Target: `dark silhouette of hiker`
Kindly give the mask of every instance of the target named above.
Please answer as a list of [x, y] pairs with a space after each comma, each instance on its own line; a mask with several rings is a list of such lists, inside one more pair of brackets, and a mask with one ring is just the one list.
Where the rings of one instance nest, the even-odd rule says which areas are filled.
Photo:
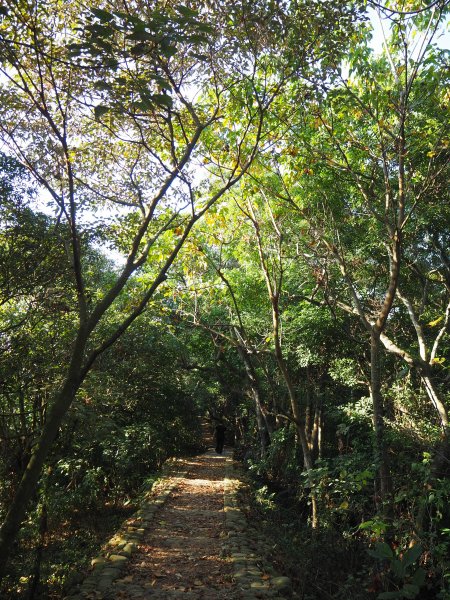
[[220, 424], [217, 424], [215, 429], [216, 443], [216, 451], [218, 454], [222, 454], [225, 440], [225, 434], [226, 428], [224, 424], [222, 423], [218, 423]]

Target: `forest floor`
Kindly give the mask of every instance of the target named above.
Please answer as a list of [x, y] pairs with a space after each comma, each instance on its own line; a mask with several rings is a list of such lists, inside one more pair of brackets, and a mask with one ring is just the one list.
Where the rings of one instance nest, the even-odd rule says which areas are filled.
[[238, 493], [240, 483], [237, 471], [233, 470], [233, 463], [230, 452], [226, 450], [222, 456], [211, 451], [199, 456], [177, 462], [178, 472], [167, 477], [160, 488], [155, 490], [132, 519], [127, 520], [123, 528], [110, 542], [100, 557], [94, 560], [94, 572], [67, 598], [117, 600], [184, 598], [188, 600], [255, 600], [261, 598], [280, 598], [290, 594], [290, 581], [285, 577], [278, 575], [263, 557], [264, 540], [258, 539], [239, 506]]

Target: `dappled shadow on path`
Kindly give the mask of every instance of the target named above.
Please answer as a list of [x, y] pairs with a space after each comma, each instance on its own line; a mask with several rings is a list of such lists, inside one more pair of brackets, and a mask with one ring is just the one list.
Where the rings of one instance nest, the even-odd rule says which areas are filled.
[[[202, 469], [205, 467], [205, 460], [207, 460], [208, 467], [207, 478], [205, 481], [223, 481], [224, 475], [224, 458], [230, 454], [226, 449], [223, 455], [218, 454], [212, 449], [202, 456], [198, 456], [187, 461], [187, 466], [190, 470], [184, 479], [189, 480], [198, 480], [201, 476]], [[200, 468], [200, 475], [198, 471]]]
[[134, 555], [127, 572], [115, 585], [115, 598], [174, 598], [178, 597], [209, 600], [223, 600], [234, 597], [231, 592], [232, 585], [231, 566], [223, 557], [224, 529], [223, 494], [225, 466], [225, 456], [217, 455], [212, 451], [188, 461], [189, 474], [181, 479], [178, 486], [161, 510], [156, 514], [152, 530], [139, 546], [139, 551]]

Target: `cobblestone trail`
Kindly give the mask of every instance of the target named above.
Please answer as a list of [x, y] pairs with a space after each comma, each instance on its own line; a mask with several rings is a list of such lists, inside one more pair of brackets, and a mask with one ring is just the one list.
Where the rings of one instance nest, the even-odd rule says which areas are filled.
[[[232, 564], [226, 561], [221, 550], [224, 535], [223, 524], [223, 502], [224, 484], [223, 475], [225, 459], [221, 456], [206, 455], [189, 462], [190, 473], [180, 481], [179, 485], [156, 517], [154, 528], [142, 543], [125, 579], [132, 578], [133, 582], [152, 592], [149, 596], [155, 598], [186, 597], [223, 600], [230, 597], [229, 591], [232, 586]], [[129, 598], [128, 592], [125, 588], [123, 592], [116, 594], [117, 598]]]
[[209, 600], [255, 600], [261, 598], [280, 598], [290, 594], [290, 583], [287, 578], [278, 576], [257, 554], [258, 541], [248, 527], [244, 514], [240, 509], [237, 494], [240, 485], [229, 451], [220, 456], [211, 451], [203, 455], [177, 462], [175, 467], [147, 497], [140, 509], [109, 542], [101, 556], [93, 560], [93, 573], [68, 597], [72, 600], [91, 599], [105, 600], [164, 599]]

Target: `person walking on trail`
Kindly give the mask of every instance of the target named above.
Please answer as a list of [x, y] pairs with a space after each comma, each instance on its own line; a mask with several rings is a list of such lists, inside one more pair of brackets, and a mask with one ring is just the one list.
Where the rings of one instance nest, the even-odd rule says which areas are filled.
[[225, 434], [226, 428], [224, 424], [219, 422], [216, 426], [215, 430], [216, 444], [216, 451], [218, 454], [222, 454], [224, 446], [225, 438]]

